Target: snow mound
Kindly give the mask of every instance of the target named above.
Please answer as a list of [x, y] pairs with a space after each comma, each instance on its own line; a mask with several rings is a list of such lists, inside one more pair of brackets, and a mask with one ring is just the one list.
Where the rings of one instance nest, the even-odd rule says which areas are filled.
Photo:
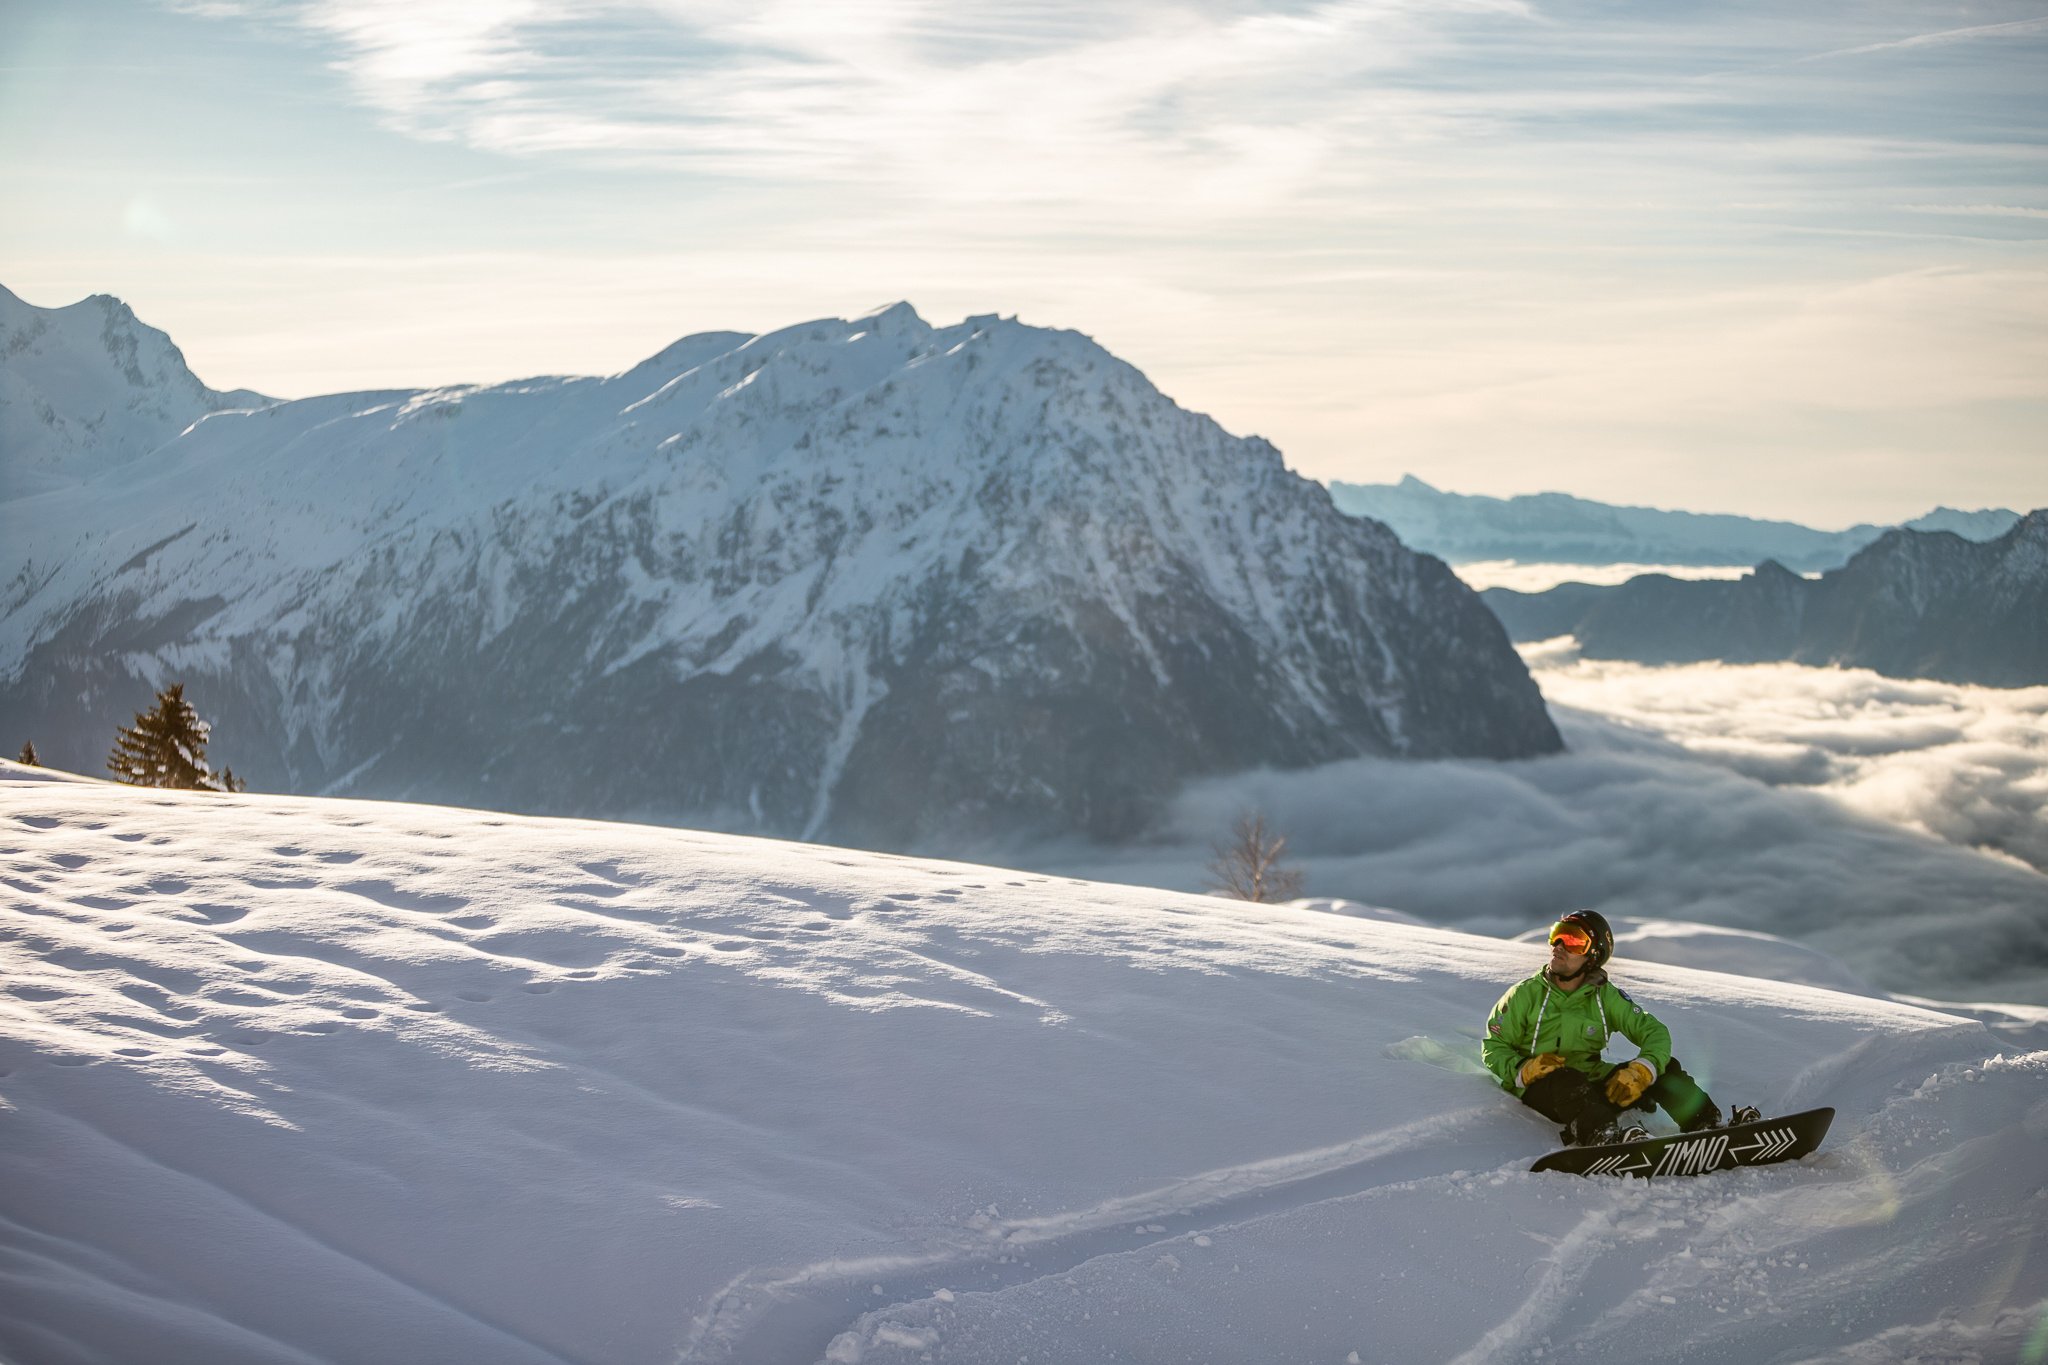
[[[1609, 922], [1615, 937], [1615, 970], [1621, 973], [1637, 962], [1651, 962], [1767, 979], [1867, 995], [1881, 994], [1841, 960], [1817, 948], [1766, 933], [1708, 924], [1648, 918], [1612, 917]], [[1546, 942], [1547, 927], [1519, 934], [1514, 941], [1535, 944]]]
[[1383, 922], [1425, 926], [1428, 921], [1399, 910], [1341, 898], [1304, 898], [1289, 902], [1291, 908], [1315, 911]]
[[1479, 1024], [1501, 989], [1536, 965], [1529, 945], [1371, 919], [747, 838], [391, 804], [139, 791], [5, 766], [0, 792], [0, 1357], [41, 1362], [529, 1362], [1274, 1360], [1592, 1361], [1773, 1359], [2020, 1358], [2048, 1301], [2048, 1057], [2038, 1028], [1997, 1034], [1957, 1014], [1782, 982], [1634, 963], [1626, 985], [1671, 1024], [1688, 1065], [1726, 1102], [1839, 1109], [1829, 1145], [1804, 1163], [1675, 1182], [1593, 1182], [1525, 1170], [1554, 1133], [1473, 1070]]

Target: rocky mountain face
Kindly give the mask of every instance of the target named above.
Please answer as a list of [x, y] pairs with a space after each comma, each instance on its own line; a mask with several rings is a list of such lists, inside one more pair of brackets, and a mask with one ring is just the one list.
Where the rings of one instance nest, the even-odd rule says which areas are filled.
[[[1555, 492], [1500, 498], [1444, 492], [1411, 475], [1392, 485], [1331, 484], [1332, 498], [1343, 512], [1383, 521], [1412, 547], [1457, 563], [1493, 560], [1585, 564], [1752, 565], [1769, 558], [1800, 572], [1842, 567], [1855, 552], [1875, 541], [1887, 528], [1865, 524], [1834, 533], [1783, 521], [1611, 505]], [[1939, 508], [1906, 524], [1909, 529], [1950, 531], [1971, 540], [1989, 541], [2017, 522], [2019, 514], [1999, 508], [1973, 511]]]
[[147, 456], [209, 412], [266, 405], [273, 400], [248, 391], [225, 393], [207, 388], [188, 368], [181, 352], [164, 333], [141, 323], [123, 301], [99, 294], [64, 308], [37, 309], [0, 286], [0, 500], [71, 485]]
[[1537, 595], [1492, 588], [1481, 594], [1518, 641], [1573, 634], [1587, 657], [1628, 659], [1646, 663], [1789, 661], [1868, 668], [1891, 677], [1922, 677], [1995, 686], [2048, 684], [2048, 510], [2036, 510], [1989, 544], [1973, 542], [1951, 533], [1893, 529], [1850, 560], [1844, 567], [1809, 581], [1770, 561], [1738, 581], [1684, 581], [1646, 574], [1614, 588], [1569, 584]]
[[118, 725], [174, 679], [215, 726], [215, 755], [257, 788], [455, 802], [534, 812], [646, 818], [903, 849], [1063, 831], [1112, 840], [1136, 834], [1183, 780], [1261, 765], [1300, 766], [1352, 755], [1518, 757], [1556, 751], [1559, 735], [1499, 623], [1440, 561], [1407, 551], [1386, 528], [1344, 516], [1264, 440], [1232, 437], [1084, 337], [987, 316], [936, 329], [903, 304], [854, 321], [825, 320], [762, 336], [694, 335], [622, 375], [443, 390], [340, 395], [208, 416], [137, 466], [0, 505], [0, 721], [58, 765], [96, 772]]

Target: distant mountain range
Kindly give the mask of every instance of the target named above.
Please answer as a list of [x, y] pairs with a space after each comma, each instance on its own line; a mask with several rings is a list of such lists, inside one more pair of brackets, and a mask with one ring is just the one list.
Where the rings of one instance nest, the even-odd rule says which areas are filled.
[[[1395, 484], [1330, 484], [1332, 499], [1343, 512], [1384, 522], [1409, 546], [1456, 563], [1487, 560], [1582, 564], [1755, 565], [1767, 559], [1801, 572], [1839, 567], [1889, 529], [1868, 524], [1833, 533], [1782, 521], [1609, 505], [1558, 493], [1499, 498], [1442, 492], [1412, 475]], [[2006, 532], [2019, 518], [2016, 512], [2000, 509], [1968, 512], [1941, 507], [1906, 524], [1909, 529], [1952, 532], [1968, 540], [1988, 541]]]
[[115, 731], [173, 680], [215, 725], [214, 759], [262, 789], [420, 799], [535, 812], [642, 818], [897, 848], [1047, 831], [1128, 837], [1189, 777], [1361, 755], [1521, 758], [1561, 747], [1540, 695], [1494, 616], [1439, 560], [1409, 551], [1386, 528], [1343, 515], [1265, 441], [1234, 438], [1083, 336], [986, 316], [935, 329], [902, 303], [856, 320], [819, 320], [766, 335], [702, 333], [610, 378], [543, 378], [484, 387], [346, 394], [271, 404], [199, 385], [169, 342], [111, 299], [44, 311], [5, 295], [0, 334], [7, 351], [5, 490], [0, 515], [0, 734], [58, 766], [98, 772]]
[[1574, 635], [1584, 656], [1653, 663], [1779, 661], [1865, 667], [1883, 674], [2002, 686], [2048, 685], [2048, 510], [2035, 510], [1990, 543], [1976, 543], [1952, 533], [1896, 529], [1886, 532], [1842, 567], [1809, 580], [1770, 560], [1737, 581], [1688, 581], [1646, 574], [1617, 586], [1564, 585], [1533, 595], [1496, 587], [1481, 594], [1518, 641]]

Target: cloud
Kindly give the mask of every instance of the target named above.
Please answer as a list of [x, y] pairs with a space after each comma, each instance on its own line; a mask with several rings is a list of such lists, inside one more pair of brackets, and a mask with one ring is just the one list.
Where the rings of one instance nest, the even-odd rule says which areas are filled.
[[1633, 563], [1585, 564], [1505, 560], [1465, 561], [1452, 566], [1458, 577], [1475, 591], [1497, 586], [1528, 593], [1542, 592], [1567, 582], [1615, 586], [1642, 575], [1653, 574], [1694, 581], [1735, 580], [1753, 572], [1749, 566], [1645, 564]]
[[2048, 688], [2007, 694], [1820, 670], [1537, 666], [1571, 752], [1521, 763], [1349, 761], [1302, 772], [1261, 772], [1194, 784], [1179, 797], [1156, 844], [1121, 850], [1066, 846], [1007, 852], [1010, 862], [1068, 874], [1199, 889], [1207, 847], [1242, 809], [1261, 809], [1285, 835], [1311, 895], [1345, 897], [1488, 933], [1513, 935], [1579, 906], [1617, 918], [1689, 921], [1781, 935], [1830, 953], [1879, 988], [1933, 998], [2048, 1003], [2048, 877], [2026, 861], [2048, 864], [2048, 742], [2041, 721]]
[[1673, 742], [1689, 756], [1772, 785], [1809, 787], [1823, 792], [1852, 812], [2048, 871], [2048, 688], [1998, 689], [1883, 677], [1867, 670], [1806, 668], [1798, 665], [1706, 665], [1666, 668], [1579, 659], [1553, 650], [1530, 656], [1538, 681], [1550, 701]]
[[270, 0], [265, 15], [330, 43], [359, 100], [403, 132], [523, 157], [574, 154], [626, 165], [667, 164], [745, 180], [832, 182], [871, 192], [892, 189], [964, 205], [1008, 204], [1153, 223], [1174, 212], [1238, 218], [1316, 193], [1333, 157], [1367, 148], [1429, 145], [1456, 128], [1484, 132], [1529, 102], [1616, 111], [1680, 99], [1663, 83], [1544, 93], [1428, 88], [1402, 78], [1474, 18], [1531, 26], [1536, 16], [1523, 0], [1466, 0], [1430, 5], [1394, 0], [1346, 0], [1282, 9], [1246, 4], [959, 6], [939, 0], [869, 0], [845, 5], [605, 2], [577, 7], [573, 21], [535, 0]]
[[1940, 30], [1814, 54], [1798, 60], [1819, 61], [1854, 56], [1983, 41], [2028, 37], [2048, 33], [2048, 16], [2021, 20]]

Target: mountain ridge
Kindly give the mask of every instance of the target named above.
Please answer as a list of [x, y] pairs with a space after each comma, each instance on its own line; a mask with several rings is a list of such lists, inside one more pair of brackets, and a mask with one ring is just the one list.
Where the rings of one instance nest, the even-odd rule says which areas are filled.
[[194, 376], [170, 336], [140, 321], [126, 302], [98, 293], [59, 309], [38, 309], [0, 285], [0, 452], [0, 500], [78, 483], [143, 458], [206, 415], [223, 409], [264, 407], [276, 400], [247, 390], [217, 391]]
[[[1610, 504], [1553, 492], [1503, 498], [1443, 492], [1411, 474], [1392, 485], [1330, 484], [1332, 497], [1341, 510], [1389, 524], [1406, 544], [1456, 563], [1495, 560], [1595, 564], [1622, 563], [1685, 566], [1751, 566], [1769, 558], [1797, 571], [1837, 568], [1889, 528], [1866, 523], [1834, 533], [1787, 521]], [[2019, 519], [2010, 509], [1961, 510], [1939, 507], [1904, 524], [1908, 529], [1952, 531], [1979, 542], [1996, 538]]]
[[540, 800], [542, 813], [608, 814], [896, 846], [958, 833], [1045, 829], [1127, 838], [1184, 777], [1259, 765], [1296, 766], [1360, 753], [1522, 757], [1560, 744], [1534, 686], [1494, 619], [1446, 567], [1336, 509], [1264, 440], [1233, 437], [1084, 336], [984, 314], [938, 329], [898, 303], [854, 320], [820, 319], [732, 343], [732, 332], [688, 336], [620, 375], [330, 396], [205, 417], [160, 452], [141, 481], [98, 480], [7, 505], [16, 563], [0, 571], [0, 706], [57, 763], [175, 674], [218, 727], [224, 760], [257, 785], [487, 804]]
[[1735, 664], [1776, 661], [1871, 668], [1882, 675], [2010, 687], [2048, 684], [2048, 508], [2030, 512], [1996, 540], [1980, 544], [1947, 531], [1888, 530], [1841, 567], [1810, 581], [1769, 560], [1738, 581], [1702, 582], [1645, 574], [1615, 587], [1569, 584], [1534, 595], [1493, 587], [1480, 594], [1519, 642], [1572, 634], [1584, 656], [1664, 664], [1718, 660]]

